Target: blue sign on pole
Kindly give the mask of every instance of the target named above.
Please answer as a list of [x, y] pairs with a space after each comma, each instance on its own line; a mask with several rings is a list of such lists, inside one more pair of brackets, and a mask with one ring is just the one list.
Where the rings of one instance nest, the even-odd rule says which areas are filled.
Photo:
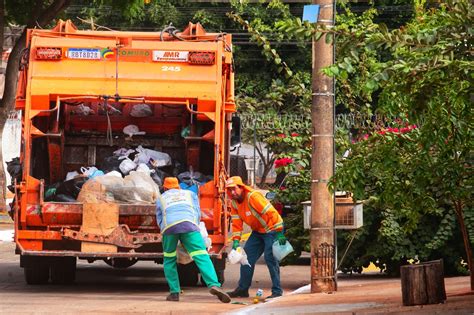
[[307, 21], [311, 23], [316, 23], [318, 20], [320, 5], [304, 5], [303, 16], [302, 20], [305, 21]]

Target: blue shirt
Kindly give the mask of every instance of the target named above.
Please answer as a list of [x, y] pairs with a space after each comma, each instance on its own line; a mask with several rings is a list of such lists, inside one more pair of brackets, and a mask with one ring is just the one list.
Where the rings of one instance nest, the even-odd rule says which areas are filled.
[[[166, 191], [161, 195], [156, 204], [156, 213], [157, 221], [162, 234], [168, 234], [166, 231], [176, 225], [186, 222], [190, 223], [196, 226], [197, 230], [199, 230], [199, 225], [201, 214], [198, 197], [194, 192], [188, 190], [176, 189], [171, 189]], [[187, 230], [186, 224], [183, 227], [178, 228], [179, 232], [182, 229]]]

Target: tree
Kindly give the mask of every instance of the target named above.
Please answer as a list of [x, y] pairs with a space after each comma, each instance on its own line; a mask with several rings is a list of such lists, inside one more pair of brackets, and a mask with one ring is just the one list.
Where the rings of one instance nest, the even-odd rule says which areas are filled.
[[[394, 256], [400, 258], [413, 258], [416, 254], [421, 259], [425, 259], [451, 239], [456, 231], [461, 232], [465, 250], [464, 257], [471, 271], [471, 289], [474, 289], [472, 246], [474, 242], [474, 210], [472, 202], [472, 127], [473, 115], [471, 105], [473, 64], [471, 53], [472, 40], [473, 6], [469, 1], [447, 1], [438, 8], [426, 10], [419, 6], [414, 21], [399, 29], [389, 31], [382, 25], [370, 32], [365, 33], [359, 46], [348, 43], [352, 55], [337, 65], [337, 71], [361, 66], [360, 47], [385, 50], [390, 58], [373, 64], [371, 74], [365, 81], [365, 87], [369, 93], [379, 93], [377, 113], [389, 117], [398, 117], [392, 126], [384, 126], [365, 130], [366, 134], [362, 140], [350, 145], [351, 157], [342, 161], [335, 179], [335, 185], [355, 192], [356, 196], [363, 199], [374, 198], [383, 209], [381, 232], [395, 250]], [[339, 77], [335, 67], [330, 73]]]
[[[462, 236], [465, 249], [463, 257], [468, 263], [472, 274], [473, 209], [472, 204], [472, 158], [468, 157], [472, 149], [472, 112], [469, 106], [472, 93], [472, 79], [469, 75], [473, 66], [470, 55], [472, 41], [472, 5], [466, 1], [451, 1], [445, 4], [428, 7], [425, 1], [417, 1], [413, 10], [416, 14], [413, 21], [389, 31], [386, 26], [374, 22], [376, 10], [369, 10], [358, 16], [347, 10], [337, 17], [338, 23], [335, 29], [326, 29], [320, 25], [312, 25], [297, 18], [290, 18], [279, 20], [277, 29], [285, 40], [296, 39], [303, 43], [314, 36], [318, 40], [337, 40], [337, 65], [323, 70], [338, 79], [338, 103], [343, 110], [358, 114], [360, 124], [345, 133], [338, 131], [338, 152], [351, 151], [350, 157], [339, 161], [332, 187], [353, 191], [358, 199], [366, 200], [366, 211], [372, 211], [369, 223], [356, 238], [370, 242], [383, 242], [391, 245], [383, 250], [378, 246], [367, 247], [358, 266], [373, 259], [389, 271], [410, 258], [427, 259], [439, 255], [462, 268], [456, 245], [451, 247], [458, 231]], [[262, 48], [269, 58], [279, 62], [271, 47], [262, 40]], [[369, 238], [363, 235], [369, 230], [378, 236]]]

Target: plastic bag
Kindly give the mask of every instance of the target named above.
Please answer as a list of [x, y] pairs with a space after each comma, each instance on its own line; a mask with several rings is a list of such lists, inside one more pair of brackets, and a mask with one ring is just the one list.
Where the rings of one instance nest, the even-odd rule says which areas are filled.
[[106, 157], [99, 163], [98, 164], [98, 168], [100, 169], [106, 174], [112, 171], [120, 171], [119, 165], [123, 162], [122, 161], [119, 157], [115, 156], [108, 156], [110, 157]]
[[193, 262], [193, 260], [192, 258], [181, 243], [182, 242], [179, 242], [176, 249], [177, 253], [177, 262], [180, 264], [188, 264], [192, 262]]
[[239, 263], [242, 258], [242, 254], [241, 247], [236, 248], [238, 249], [232, 249], [230, 253], [228, 255], [228, 259], [231, 264], [235, 264]]
[[137, 172], [141, 172], [145, 174], [150, 175], [152, 171], [151, 171], [145, 163], [140, 163], [137, 168], [136, 170]]
[[136, 150], [138, 153], [135, 157], [134, 163], [143, 163], [148, 164], [152, 159], [153, 161], [153, 166], [156, 167], [171, 165], [171, 157], [166, 153], [144, 148], [142, 146], [138, 146]]
[[159, 188], [149, 175], [142, 173], [143, 172], [132, 171], [129, 175], [124, 178], [124, 185], [127, 189], [131, 189], [131, 191], [136, 198], [127, 201], [132, 201], [134, 200], [155, 203], [158, 198], [159, 198], [160, 194]]
[[70, 196], [74, 198], [77, 198], [80, 192], [82, 187], [87, 180], [87, 177], [82, 176], [78, 176], [70, 180], [60, 183], [56, 191], [56, 195], [61, 195], [59, 194]]
[[18, 183], [21, 181], [22, 171], [22, 166], [20, 162], [19, 158], [15, 158], [10, 161], [6, 162], [7, 166], [7, 170], [11, 177], [11, 178], [6, 177], [9, 183], [10, 183], [7, 187], [10, 191], [10, 192], [14, 193], [14, 184], [15, 178]]
[[212, 241], [208, 234], [207, 229], [204, 222], [200, 222], [199, 224], [200, 232], [205, 244], [207, 250], [209, 251], [209, 250], [212, 246]]
[[72, 179], [79, 175], [81, 175], [76, 171], [70, 171], [72, 172], [68, 172], [66, 176], [66, 179], [65, 180], [67, 181]]
[[273, 243], [272, 248], [272, 252], [274, 257], [279, 261], [280, 261], [284, 258], [289, 254], [294, 251], [294, 250], [291, 244], [286, 240], [285, 244], [284, 245], [280, 245], [278, 240], [277, 240]]
[[137, 168], [137, 164], [128, 158], [124, 158], [122, 162], [120, 163], [119, 168], [122, 174], [126, 175], [130, 173], [131, 171], [136, 169]]
[[85, 104], [81, 104], [77, 106], [71, 112], [76, 115], [86, 116], [90, 114], [94, 114], [94, 112], [90, 107], [83, 105]]
[[180, 174], [177, 176], [180, 182], [182, 182], [189, 186], [191, 186], [195, 184], [199, 184], [198, 185], [202, 183], [207, 182], [206, 178], [202, 173], [198, 172], [193, 172], [192, 170], [190, 171], [184, 172]]
[[80, 169], [82, 173], [90, 179], [95, 177], [104, 175], [104, 172], [100, 170], [95, 167], [91, 166], [93, 167], [81, 167]]
[[123, 133], [131, 137], [135, 135], [144, 135], [147, 133], [144, 131], [140, 131], [138, 127], [139, 126], [133, 125], [127, 125], [127, 126], [123, 128]]
[[[108, 202], [113, 202], [115, 201], [112, 187], [115, 185], [121, 185], [115, 183], [119, 180], [124, 181], [112, 176], [102, 176], [89, 180], [83, 185], [81, 190], [77, 198], [79, 202], [95, 203]], [[98, 180], [100, 179], [104, 179], [104, 181]]]
[[151, 107], [150, 106], [150, 105], [142, 103], [142, 104], [134, 104], [130, 112], [130, 116], [135, 117], [141, 118], [142, 117], [148, 117], [153, 115], [153, 112]]
[[239, 263], [242, 265], [248, 265], [250, 268], [251, 266], [248, 261], [247, 256], [243, 248], [241, 247], [237, 247], [237, 249], [233, 249], [229, 254], [228, 257], [229, 261], [231, 264], [235, 264]]

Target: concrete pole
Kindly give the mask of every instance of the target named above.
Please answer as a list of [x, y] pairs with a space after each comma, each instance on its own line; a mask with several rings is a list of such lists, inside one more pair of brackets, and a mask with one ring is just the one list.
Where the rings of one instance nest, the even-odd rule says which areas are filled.
[[[312, 89], [313, 93], [312, 100], [312, 159], [311, 210], [311, 229], [310, 233], [311, 249], [311, 293], [337, 291], [337, 281], [335, 271], [336, 252], [334, 222], [334, 197], [327, 187], [328, 181], [334, 173], [334, 83], [333, 79], [321, 73], [321, 69], [333, 64], [334, 56], [333, 43], [326, 44], [325, 35], [318, 41], [313, 40], [312, 51]], [[313, 4], [321, 5], [318, 22], [329, 26], [334, 25], [334, 0], [313, 0]]]

